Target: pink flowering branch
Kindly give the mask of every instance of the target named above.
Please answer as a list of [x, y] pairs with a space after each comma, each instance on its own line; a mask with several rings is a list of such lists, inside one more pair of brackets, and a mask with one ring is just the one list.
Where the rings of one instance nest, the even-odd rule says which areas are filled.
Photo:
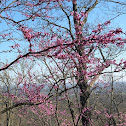
[[[51, 98], [56, 96], [54, 95], [50, 95], [46, 97], [45, 97], [42, 102], [36, 102], [38, 103], [34, 102], [36, 103], [32, 102], [20, 102], [20, 101], [17, 103], [16, 103], [13, 105], [9, 107], [4, 109], [5, 110], [0, 111], [0, 115], [1, 115], [7, 112], [8, 111], [9, 111], [13, 109], [24, 105], [29, 106], [37, 106], [44, 103], [50, 99]], [[70, 88], [68, 88], [58, 93], [59, 96], [63, 93], [76, 87], [78, 86], [76, 85]]]

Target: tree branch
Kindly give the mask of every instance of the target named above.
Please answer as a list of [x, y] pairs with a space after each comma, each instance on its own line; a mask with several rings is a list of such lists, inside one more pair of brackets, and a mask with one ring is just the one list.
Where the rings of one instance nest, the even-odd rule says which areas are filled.
[[121, 2], [112, 0], [106, 0], [104, 1], [116, 3], [122, 5], [126, 5], [126, 3]]

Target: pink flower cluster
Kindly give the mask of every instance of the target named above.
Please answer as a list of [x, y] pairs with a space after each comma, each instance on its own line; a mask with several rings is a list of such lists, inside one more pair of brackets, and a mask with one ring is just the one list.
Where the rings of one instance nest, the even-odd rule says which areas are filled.
[[30, 42], [32, 38], [41, 36], [41, 32], [35, 32], [31, 29], [26, 27], [20, 27], [19, 31], [20, 30], [21, 30], [24, 36], [24, 38]]

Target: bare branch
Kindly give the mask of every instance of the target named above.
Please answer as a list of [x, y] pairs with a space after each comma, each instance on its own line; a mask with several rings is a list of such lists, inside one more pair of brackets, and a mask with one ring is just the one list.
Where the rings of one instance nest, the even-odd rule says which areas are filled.
[[70, 18], [67, 13], [62, 6], [58, 0], [58, 2], [62, 10], [65, 14], [68, 20], [69, 24], [69, 31], [72, 38], [73, 41], [74, 39], [74, 38], [72, 34], [71, 23]]
[[102, 57], [105, 63], [106, 60], [100, 47], [98, 45], [98, 48]]
[[126, 3], [117, 1], [111, 0], [106, 0], [104, 1], [111, 2], [122, 5], [126, 5]]
[[[98, 3], [98, 0], [96, 0], [94, 4], [86, 10], [87, 16], [86, 18], [85, 16], [85, 19], [83, 21], [83, 25], [87, 22], [88, 15], [90, 11], [94, 9]], [[82, 27], [83, 27], [84, 26], [82, 26]]]

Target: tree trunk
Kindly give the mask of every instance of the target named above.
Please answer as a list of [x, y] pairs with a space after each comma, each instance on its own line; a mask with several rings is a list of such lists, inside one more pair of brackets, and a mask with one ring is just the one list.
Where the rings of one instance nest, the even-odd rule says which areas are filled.
[[89, 109], [87, 107], [87, 102], [90, 95], [90, 92], [89, 87], [87, 83], [83, 81], [81, 81], [80, 83], [79, 81], [80, 95], [80, 101], [81, 107], [82, 119], [81, 117], [82, 121], [82, 125], [85, 126], [89, 126], [90, 124], [89, 125], [90, 121], [90, 117], [91, 113]]

